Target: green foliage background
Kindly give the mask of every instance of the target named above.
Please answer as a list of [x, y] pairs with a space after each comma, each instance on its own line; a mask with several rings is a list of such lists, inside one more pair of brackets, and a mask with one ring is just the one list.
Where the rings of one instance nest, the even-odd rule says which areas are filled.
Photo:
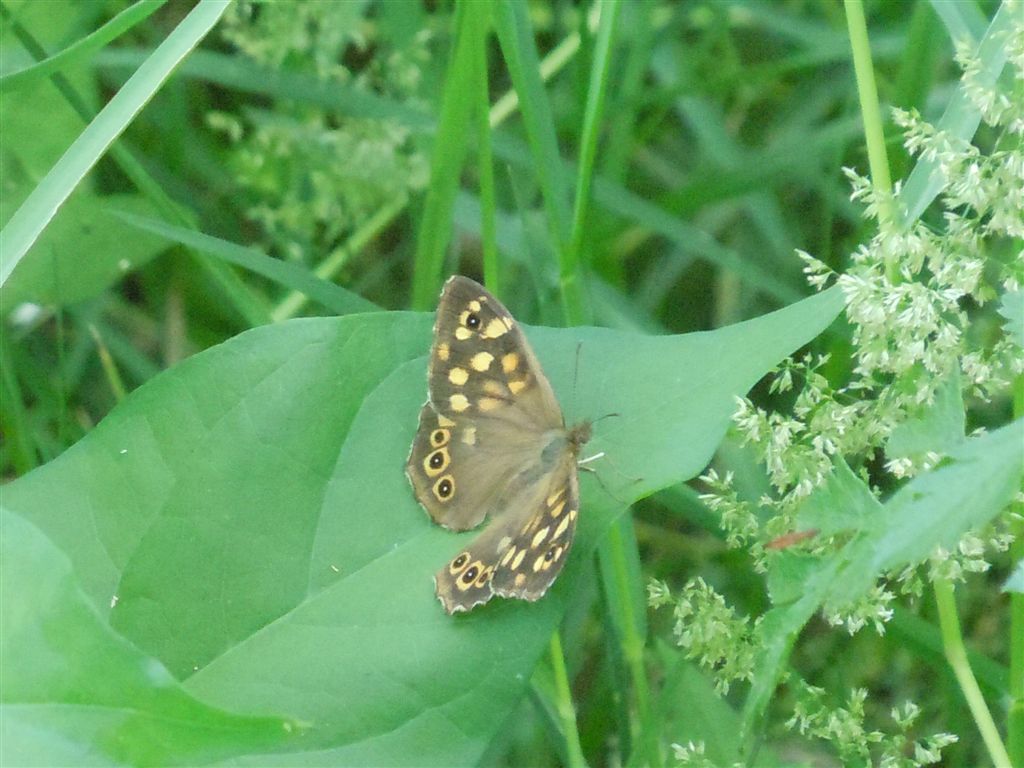
[[[993, 755], [942, 652], [950, 650], [930, 595], [900, 597], [884, 633], [846, 633], [818, 619], [821, 610], [861, 599], [881, 575], [915, 564], [1003, 514], [1021, 485], [1024, 390], [963, 401], [958, 378], [892, 436], [888, 457], [942, 450], [944, 462], [905, 483], [885, 471], [882, 454], [842, 463], [793, 524], [843, 542], [832, 555], [780, 551], [767, 575], [700, 496], [698, 476], [710, 462], [752, 504], [771, 488], [753, 450], [727, 430], [739, 396], [785, 411], [794, 397], [769, 389], [763, 377], [797, 351], [829, 356], [818, 372], [836, 389], [853, 375], [852, 336], [838, 287], [814, 295], [793, 250], [809, 251], [841, 274], [877, 226], [851, 201], [842, 166], [868, 169], [846, 12], [861, 3], [672, 2], [223, 2], [3, 1], [0, 64], [0, 238], [2, 539], [0, 697], [3, 764], [655, 765], [677, 761], [670, 744], [703, 743], [708, 764], [837, 765], [845, 753], [786, 728], [803, 679], [841, 707], [852, 688], [866, 688], [865, 729], [892, 730], [890, 711], [914, 700], [922, 709], [904, 747], [939, 731], [957, 735], [942, 764], [974, 767]], [[445, 274], [482, 276], [527, 327], [569, 420], [617, 413], [596, 426], [599, 478], [584, 476], [581, 528], [571, 561], [549, 595], [535, 605], [501, 601], [453, 620], [432, 599], [430, 576], [463, 540], [428, 523], [401, 473], [424, 387], [433, 302]], [[954, 41], [981, 39], [1004, 5], [936, 2], [865, 3], [878, 99], [935, 118], [958, 117]], [[1013, 757], [1024, 752], [1024, 632], [1024, 604], [1001, 591], [1020, 549], [956, 586], [970, 665]], [[699, 576], [741, 613], [762, 618], [753, 680], [716, 692], [714, 676], [675, 646], [670, 611], [648, 613], [645, 590], [651, 577], [677, 588]], [[901, 150], [899, 130], [883, 116], [891, 177], [909, 180], [903, 199], [939, 225], [922, 165]], [[1021, 338], [1020, 294], [968, 307], [972, 339]], [[998, 241], [986, 258], [1012, 267], [1021, 243]], [[961, 126], [984, 149], [1003, 137]], [[728, 655], [750, 652], [738, 636]]]

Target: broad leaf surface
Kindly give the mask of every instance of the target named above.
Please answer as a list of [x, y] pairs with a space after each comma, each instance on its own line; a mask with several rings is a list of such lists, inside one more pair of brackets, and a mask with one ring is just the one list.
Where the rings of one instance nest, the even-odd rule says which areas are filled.
[[0, 697], [0, 765], [86, 765], [200, 763], [235, 753], [240, 743], [278, 749], [300, 732], [300, 725], [273, 718], [246, 718], [219, 711], [189, 697], [160, 662], [143, 654], [109, 628], [75, 584], [68, 559], [29, 521], [0, 509], [0, 623], [4, 628], [0, 644], [0, 674], [4, 680]]
[[[85, 595], [118, 633], [162, 662], [189, 691], [210, 706], [252, 716], [277, 715], [308, 723], [286, 754], [240, 739], [236, 754], [248, 763], [454, 765], [476, 763], [518, 699], [602, 533], [627, 501], [691, 477], [706, 465], [728, 424], [734, 401], [778, 361], [825, 329], [842, 306], [839, 294], [831, 290], [760, 319], [708, 333], [658, 338], [599, 329], [526, 329], [570, 421], [618, 413], [599, 422], [588, 451], [608, 453], [597, 465], [602, 481], [583, 475], [581, 520], [576, 547], [562, 576], [544, 599], [534, 604], [498, 600], [465, 616], [447, 617], [433, 597], [432, 575], [467, 539], [432, 525], [413, 497], [402, 470], [425, 391], [425, 371], [432, 317], [424, 314], [390, 313], [304, 320], [258, 328], [186, 361], [140, 388], [65, 455], [5, 488], [5, 504], [38, 527], [63, 550]], [[573, 387], [577, 345], [582, 342], [578, 373]]]

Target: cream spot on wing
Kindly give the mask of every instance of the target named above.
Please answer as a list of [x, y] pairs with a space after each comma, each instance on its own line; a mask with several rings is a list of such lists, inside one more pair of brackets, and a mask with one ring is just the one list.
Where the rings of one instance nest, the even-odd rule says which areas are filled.
[[526, 554], [527, 550], [526, 549], [522, 549], [518, 551], [518, 552], [512, 562], [511, 567], [513, 570], [517, 570], [520, 566]]
[[506, 566], [509, 562], [516, 554], [516, 547], [510, 547], [505, 553], [500, 562], [500, 566]]
[[549, 496], [546, 501], [549, 507], [554, 505], [557, 500], [561, 497], [564, 492], [565, 488], [560, 488]]
[[502, 358], [502, 368], [505, 373], [511, 373], [518, 367], [519, 361], [519, 355], [513, 352], [505, 354]]
[[534, 548], [538, 547], [543, 541], [546, 537], [549, 531], [549, 526], [545, 526], [535, 534], [530, 545]]
[[573, 509], [572, 508], [569, 512], [569, 519], [573, 521], [576, 519], [577, 514], [577, 510]]
[[483, 385], [483, 390], [488, 394], [497, 397], [502, 397], [505, 393], [505, 387], [502, 383], [495, 380], [486, 380]]
[[463, 326], [459, 326], [459, 327], [455, 329], [455, 334], [456, 339], [464, 341], [472, 337], [473, 333], [470, 329]]
[[526, 574], [520, 573], [516, 575], [514, 582], [516, 587], [522, 587], [526, 580]]
[[570, 523], [570, 519], [567, 517], [565, 517], [558, 526], [552, 538], [553, 540], [561, 537], [566, 531]]
[[[560, 516], [565, 506], [565, 501], [562, 501], [550, 509], [550, 515], [556, 518]], [[550, 497], [549, 502], [550, 504]]]
[[487, 325], [483, 333], [484, 337], [492, 339], [497, 338], [505, 334], [511, 326], [506, 324], [501, 318], [493, 318]]
[[458, 413], [462, 412], [468, 409], [469, 405], [469, 401], [464, 394], [454, 394], [449, 397], [452, 410]]
[[476, 427], [467, 427], [461, 434], [461, 440], [464, 444], [472, 446], [476, 444]]
[[488, 411], [493, 410], [499, 407], [503, 404], [503, 401], [499, 399], [487, 397], [483, 397], [477, 402], [478, 408], [482, 411]]
[[486, 372], [494, 359], [493, 355], [487, 352], [479, 352], [470, 359], [470, 366], [475, 370], [479, 372]]
[[440, 360], [444, 361], [448, 361], [450, 357], [450, 347], [447, 343], [443, 343], [438, 345], [437, 350], [437, 355]]
[[438, 422], [439, 426], [449, 428], [454, 426], [456, 422], [444, 416], [445, 415], [438, 414]]
[[534, 572], [538, 572], [546, 565], [544, 554], [536, 558], [533, 564], [532, 568]]
[[527, 380], [516, 380], [508, 382], [508, 388], [513, 394], [517, 394], [524, 389], [527, 385]]
[[501, 538], [498, 543], [497, 550], [499, 552], [503, 550], [510, 545], [512, 541], [511, 537], [506, 535]]
[[477, 300], [471, 300], [468, 304], [469, 309], [474, 312], [479, 312], [481, 309], [481, 303]]
[[510, 330], [513, 326], [513, 322], [511, 318], [509, 317], [503, 317], [502, 320], [506, 327], [506, 328]]
[[450, 370], [448, 378], [451, 383], [457, 386], [461, 386], [465, 384], [468, 379], [469, 374], [464, 368], [455, 367]]

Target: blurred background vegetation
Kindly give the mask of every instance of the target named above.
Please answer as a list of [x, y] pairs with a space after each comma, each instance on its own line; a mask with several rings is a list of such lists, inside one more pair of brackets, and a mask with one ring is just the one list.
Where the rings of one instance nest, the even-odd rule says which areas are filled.
[[[328, 312], [289, 283], [227, 262], [229, 244], [238, 244], [314, 273], [385, 309], [432, 308], [414, 295], [414, 276], [428, 225], [432, 166], [468, 155], [454, 203], [454, 232], [444, 249], [444, 271], [482, 276], [481, 207], [494, 210], [501, 295], [522, 322], [560, 325], [558, 267], [540, 194], [542, 178], [497, 40], [487, 50], [491, 147], [474, 135], [446, 136], [437, 128], [459, 10], [450, 2], [353, 2], [237, 2], [146, 108], [74, 193], [4, 288], [0, 465], [9, 480], [56, 456], [90, 430], [124, 395], [178, 361], [257, 325]], [[795, 248], [809, 252], [839, 272], [876, 227], [851, 200], [844, 165], [867, 173], [863, 131], [843, 7], [829, 0], [725, 0], [682, 2], [639, 0], [621, 5], [594, 170], [594, 197], [581, 244], [586, 312], [591, 323], [661, 333], [699, 332], [762, 314], [810, 294]], [[802, 677], [842, 697], [855, 685], [868, 688], [867, 720], [886, 721], [891, 708], [909, 699], [924, 707], [919, 732], [950, 731], [961, 739], [945, 752], [946, 766], [979, 766], [985, 755], [943, 659], [931, 603], [903, 600], [885, 634], [844, 635], [815, 620], [806, 630], [791, 662]], [[0, 221], [6, 222], [95, 114], [194, 6], [173, 0], [126, 22], [114, 41], [28, 89], [8, 81], [0, 93]], [[960, 77], [952, 52], [959, 31], [980, 35], [998, 5], [993, 2], [866, 2], [879, 99], [934, 119], [943, 112]], [[757, 615], [768, 605], [764, 585], [744, 551], [727, 548], [716, 519], [697, 497], [697, 483], [650, 498], [634, 512], [643, 573], [677, 586], [698, 573], [742, 612]], [[589, 4], [557, 0], [528, 4], [558, 146], [572, 179], [581, 150], [589, 81], [597, 44]], [[10, 74], [121, 19], [130, 4], [113, 0], [4, 0], [2, 68]], [[617, 678], [595, 616], [568, 616], [565, 638], [584, 752], [594, 765], [615, 764]], [[963, 586], [961, 618], [982, 679], [998, 688], [1005, 678], [1007, 618], [997, 586], [1007, 574], [1007, 561]], [[490, 755], [494, 763], [536, 765], [557, 763], [536, 704], [526, 701]], [[793, 704], [782, 689], [767, 736], [778, 751], [806, 764], [833, 765], [836, 759], [781, 727]], [[728, 441], [715, 464], [751, 499], [766, 491], [768, 482], [749, 452]], [[116, 214], [155, 216], [216, 238], [207, 248], [171, 243]], [[849, 329], [839, 321], [813, 351], [832, 355], [822, 371], [832, 381], [845, 381], [851, 369]], [[652, 613], [651, 666], [668, 669], [671, 615]], [[971, 402], [968, 428], [1010, 420], [1008, 399]], [[903, 179], [913, 165], [885, 114], [892, 177]], [[974, 333], [993, 334], [1002, 321], [990, 305], [970, 307]], [[761, 406], [788, 403], [763, 386], [752, 394]], [[493, 176], [495, 203], [481, 202], [482, 174]], [[686, 720], [686, 705], [675, 704], [662, 716]], [[139, 187], [143, 178], [165, 197]], [[995, 140], [982, 129], [977, 145]]]

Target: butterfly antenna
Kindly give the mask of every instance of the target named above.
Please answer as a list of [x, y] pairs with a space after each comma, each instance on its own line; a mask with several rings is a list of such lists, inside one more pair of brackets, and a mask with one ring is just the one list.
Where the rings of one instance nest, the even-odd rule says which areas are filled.
[[580, 361], [582, 345], [582, 341], [578, 341], [576, 350], [573, 381], [570, 401], [574, 415], [575, 411], [577, 385], [580, 365]]

